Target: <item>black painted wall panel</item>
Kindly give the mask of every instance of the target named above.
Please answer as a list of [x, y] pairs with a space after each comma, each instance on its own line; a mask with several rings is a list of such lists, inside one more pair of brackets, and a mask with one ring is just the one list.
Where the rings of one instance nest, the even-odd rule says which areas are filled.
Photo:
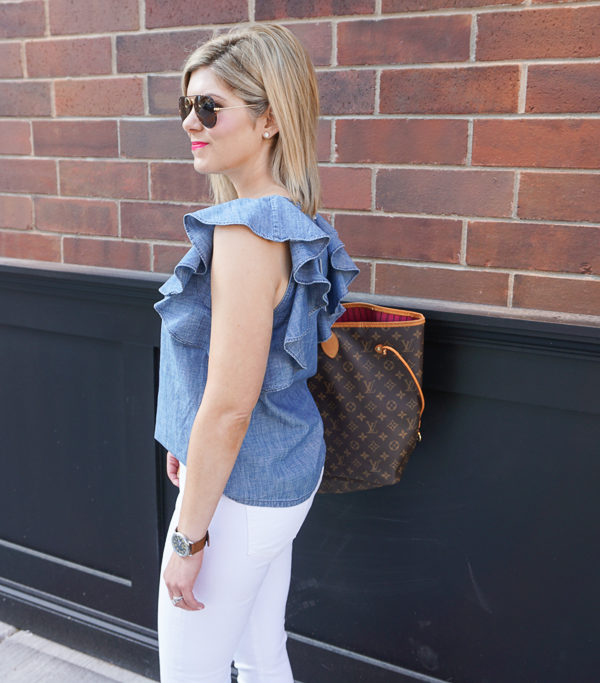
[[[600, 433], [600, 329], [426, 311], [423, 437], [399, 486], [340, 496], [319, 496], [296, 543], [288, 617], [292, 663], [301, 683], [437, 681], [503, 683], [586, 683], [596, 680], [599, 663], [593, 643], [600, 601], [595, 580], [600, 519], [598, 444]], [[160, 323], [152, 308], [159, 281], [0, 266], [0, 425], [5, 453], [0, 495], [0, 618], [55, 638], [156, 676], [155, 608], [160, 554], [176, 492], [164, 475], [164, 452], [152, 441]]]
[[565, 419], [558, 410], [458, 395], [428, 391], [427, 419], [423, 421], [424, 441], [414, 453], [401, 483], [395, 487], [341, 496], [319, 496], [297, 541], [288, 627], [295, 632], [447, 681], [526, 682], [593, 680], [599, 663], [592, 637], [597, 623], [598, 593], [596, 572], [589, 570], [600, 560], [598, 502], [600, 467], [589, 445], [600, 440], [600, 420], [592, 414], [571, 413], [567, 428], [556, 429]]

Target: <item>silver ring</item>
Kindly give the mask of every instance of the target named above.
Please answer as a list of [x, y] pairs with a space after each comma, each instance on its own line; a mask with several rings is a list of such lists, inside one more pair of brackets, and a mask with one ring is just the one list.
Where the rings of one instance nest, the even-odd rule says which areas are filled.
[[175, 606], [184, 599], [183, 596], [178, 596], [180, 597], [173, 597], [171, 600], [172, 604]]

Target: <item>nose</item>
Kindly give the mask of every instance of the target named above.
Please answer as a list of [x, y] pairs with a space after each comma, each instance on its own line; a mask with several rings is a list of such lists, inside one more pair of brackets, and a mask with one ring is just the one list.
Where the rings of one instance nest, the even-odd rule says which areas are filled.
[[199, 130], [203, 129], [203, 127], [197, 116], [193, 107], [188, 115], [182, 122], [182, 126], [184, 130], [188, 133], [193, 130]]

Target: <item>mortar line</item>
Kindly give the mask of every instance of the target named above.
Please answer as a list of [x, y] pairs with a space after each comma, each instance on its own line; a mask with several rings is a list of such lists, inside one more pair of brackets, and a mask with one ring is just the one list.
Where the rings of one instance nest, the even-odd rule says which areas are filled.
[[508, 281], [507, 286], [507, 307], [512, 308], [514, 292], [514, 287], [515, 273], [509, 273]]
[[138, 0], [139, 23], [140, 31], [147, 31], [146, 24], [145, 0]]
[[525, 113], [526, 99], [527, 90], [528, 70], [528, 64], [521, 64], [519, 67], [519, 83], [518, 106], [518, 113]]
[[472, 16], [469, 49], [469, 62], [476, 63], [476, 48], [477, 44], [478, 24], [478, 17], [477, 13], [473, 13]]
[[49, 0], [44, 0], [44, 5], [45, 27], [45, 33], [44, 35], [49, 37], [51, 35], [50, 30], [49, 4]]
[[462, 222], [461, 239], [460, 251], [459, 256], [459, 262], [461, 265], [468, 266], [466, 262], [467, 247], [468, 229], [468, 219], [464, 219]]
[[516, 219], [518, 219], [518, 214], [517, 216], [518, 208], [518, 198], [520, 186], [520, 181], [521, 171], [517, 170], [515, 173], [513, 188], [512, 207], [511, 216]]
[[474, 130], [474, 119], [470, 118], [468, 121], [467, 132], [467, 152], [465, 162], [465, 166], [472, 167], [473, 136]]

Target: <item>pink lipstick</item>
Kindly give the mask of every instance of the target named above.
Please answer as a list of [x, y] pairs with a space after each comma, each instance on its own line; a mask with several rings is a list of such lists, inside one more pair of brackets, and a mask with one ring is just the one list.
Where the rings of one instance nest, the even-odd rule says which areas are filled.
[[204, 147], [209, 143], [195, 141], [191, 143], [192, 150], [199, 149]]

